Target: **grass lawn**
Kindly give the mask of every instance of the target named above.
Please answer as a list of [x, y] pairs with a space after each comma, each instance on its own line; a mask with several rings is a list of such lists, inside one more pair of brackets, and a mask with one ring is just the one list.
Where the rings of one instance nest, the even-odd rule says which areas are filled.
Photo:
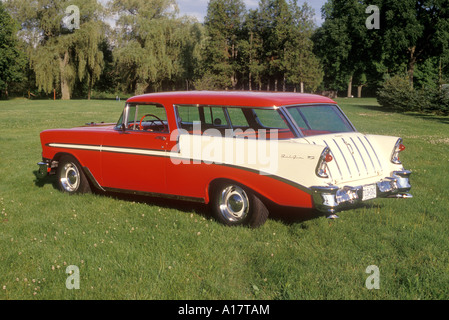
[[[0, 103], [0, 299], [243, 299], [289, 300], [307, 299], [449, 299], [449, 118], [414, 114], [398, 114], [381, 110], [374, 99], [340, 99], [339, 103], [359, 131], [368, 133], [399, 136], [403, 137], [407, 149], [401, 157], [407, 169], [412, 170], [413, 200], [388, 199], [376, 200], [363, 207], [341, 213], [337, 221], [320, 218], [304, 221], [286, 218], [292, 211], [278, 212], [261, 229], [228, 228], [212, 220], [205, 209], [199, 205], [150, 199], [92, 195], [68, 196], [59, 192], [50, 179], [43, 183], [36, 180], [37, 162], [41, 160], [40, 132], [46, 129], [82, 125], [88, 122], [116, 122], [124, 105], [123, 101], [31, 101], [16, 99]], [[80, 276], [80, 290], [68, 290], [66, 268], [70, 265], [78, 266]], [[371, 273], [366, 273], [367, 267], [378, 266], [380, 277], [380, 289], [369, 290], [364, 284]]]

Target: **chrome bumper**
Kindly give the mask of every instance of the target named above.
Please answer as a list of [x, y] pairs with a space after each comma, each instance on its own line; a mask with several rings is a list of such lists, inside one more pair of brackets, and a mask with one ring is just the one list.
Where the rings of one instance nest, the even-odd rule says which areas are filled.
[[[319, 186], [317, 187], [312, 187], [312, 195], [315, 208], [319, 211], [328, 214], [332, 214], [345, 209], [353, 207], [364, 202], [363, 195], [363, 190], [365, 186], [359, 186], [355, 187], [347, 186], [340, 188], [336, 186], [323, 187]], [[407, 192], [411, 190], [410, 179], [411, 171], [406, 170], [393, 172], [392, 177], [386, 178], [379, 182], [372, 184], [376, 186], [376, 194], [375, 198], [412, 198], [413, 196]]]
[[57, 161], [53, 161], [44, 158], [43, 161], [42, 161], [36, 164], [39, 166], [39, 167], [37, 175], [40, 179], [47, 177], [48, 175], [52, 175], [54, 174], [57, 167], [58, 163]]

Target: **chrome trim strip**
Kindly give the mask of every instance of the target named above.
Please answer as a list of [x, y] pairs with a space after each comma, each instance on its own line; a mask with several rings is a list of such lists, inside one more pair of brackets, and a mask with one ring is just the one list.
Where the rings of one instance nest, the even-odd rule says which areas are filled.
[[362, 155], [357, 145], [353, 139], [352, 138], [351, 136], [350, 140], [352, 141], [356, 148], [358, 152], [366, 170], [367, 175], [369, 175], [369, 172], [367, 168], [366, 164]]
[[363, 146], [371, 162], [371, 163], [375, 174], [377, 170], [376, 169], [373, 161], [371, 156], [368, 151], [368, 150], [363, 142], [359, 136], [358, 138], [360, 142]]
[[332, 139], [335, 144], [339, 150], [344, 160], [348, 170], [348, 172], [350, 176], [350, 178], [353, 178], [352, 171], [350, 169], [349, 165], [345, 156], [337, 142], [336, 143], [335, 139]]
[[114, 147], [94, 145], [83, 145], [71, 144], [49, 143], [48, 146], [56, 148], [72, 149], [81, 150], [96, 151], [103, 152], [120, 153], [141, 155], [150, 156], [155, 156], [168, 157], [172, 154], [171, 152], [154, 150], [150, 149], [141, 149], [122, 147]]
[[[347, 141], [343, 138], [341, 138], [344, 144], [347, 146], [349, 151], [350, 152], [357, 169], [359, 176], [361, 176], [361, 173], [357, 162], [354, 156], [354, 152], [352, 146], [348, 143], [350, 142], [345, 142]], [[349, 150], [350, 149], [351, 147], [351, 150]]]
[[102, 191], [104, 191], [106, 190], [102, 187], [101, 186], [93, 175], [88, 167], [83, 167], [83, 170], [85, 174], [92, 184], [98, 189]]
[[368, 136], [364, 136], [370, 146], [374, 153], [374, 154], [376, 157], [379, 164], [380, 170], [383, 171], [383, 168], [378, 156], [376, 152], [371, 143], [367, 137]]

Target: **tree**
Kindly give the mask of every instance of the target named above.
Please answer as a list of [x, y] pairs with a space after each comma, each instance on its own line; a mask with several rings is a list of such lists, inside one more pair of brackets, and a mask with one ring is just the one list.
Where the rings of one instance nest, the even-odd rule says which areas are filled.
[[313, 52], [313, 42], [311, 38], [315, 29], [315, 25], [313, 21], [314, 12], [312, 8], [305, 3], [302, 7], [298, 5], [297, 0], [290, 2], [290, 8], [293, 18], [289, 34], [289, 38], [286, 44], [286, 51], [285, 60], [287, 81], [295, 85], [295, 89], [299, 85], [301, 94], [305, 89], [305, 85], [311, 92], [315, 91], [322, 81], [323, 77], [323, 72], [319, 61]]
[[7, 98], [8, 96], [8, 86], [13, 82], [17, 82], [21, 80], [23, 76], [22, 70], [25, 66], [26, 60], [24, 53], [20, 50], [18, 40], [16, 36], [18, 28], [16, 23], [5, 9], [1, 1], [0, 4], [0, 91], [4, 91]]
[[261, 27], [261, 36], [263, 40], [263, 58], [265, 66], [265, 72], [267, 80], [267, 90], [269, 91], [271, 87], [271, 79], [274, 79], [274, 91], [278, 91], [278, 83], [280, 79], [283, 83], [283, 87], [285, 91], [286, 75], [286, 53], [287, 47], [286, 47], [290, 37], [291, 28], [293, 21], [293, 17], [286, 0], [261, 0], [259, 3], [259, 14]]
[[204, 23], [207, 40], [207, 44], [204, 48], [203, 53], [204, 58], [203, 65], [203, 75], [218, 87], [235, 89], [238, 83], [239, 74], [240, 68], [239, 64], [240, 48], [242, 36], [242, 28], [246, 9], [242, 0], [210, 0], [208, 4], [207, 16]]
[[[71, 96], [71, 91], [77, 79], [82, 82], [86, 77], [90, 88], [97, 78], [98, 79], [102, 61], [102, 55], [99, 48], [103, 32], [101, 17], [102, 6], [95, 0], [54, 1], [50, 0], [10, 0], [7, 4], [18, 20], [22, 22], [21, 36], [27, 41], [28, 45], [31, 66], [35, 73], [37, 87], [46, 93], [52, 92], [55, 88], [60, 87], [62, 99], [67, 101]], [[65, 12], [69, 5], [75, 5], [79, 10], [79, 29], [68, 27], [64, 20], [69, 15]]]
[[413, 86], [415, 69], [417, 64], [426, 60], [431, 57], [437, 57], [444, 56], [448, 49], [449, 39], [449, 0], [421, 0], [423, 1], [409, 0], [398, 1], [390, 0], [383, 0], [381, 5], [382, 19], [382, 34], [384, 58], [383, 62], [391, 71], [397, 72], [405, 63], [411, 86]]
[[263, 42], [260, 31], [259, 18], [259, 12], [256, 10], [249, 10], [246, 14], [242, 29], [242, 38], [239, 43], [240, 51], [239, 60], [239, 64], [241, 67], [241, 73], [247, 75], [248, 87], [249, 91], [253, 90], [253, 81], [254, 79], [259, 90], [261, 90], [263, 73], [264, 69], [262, 62], [263, 50]]
[[[138, 94], [153, 91], [159, 91], [165, 86], [175, 86], [186, 74], [186, 70], [191, 70], [195, 63], [190, 65], [185, 55], [197, 52], [196, 41], [201, 35], [200, 28], [190, 18], [177, 18], [178, 10], [175, 0], [115, 0], [110, 3], [111, 12], [118, 15], [117, 26], [119, 27], [114, 52], [114, 56], [116, 68], [121, 71], [124, 90]], [[194, 80], [188, 78], [187, 82]]]
[[372, 65], [377, 59], [374, 55], [379, 51], [373, 49], [373, 39], [376, 35], [377, 30], [368, 30], [366, 27], [366, 9], [368, 5], [366, 1], [350, 0], [330, 0], [322, 7], [322, 15], [325, 20], [323, 24], [316, 32], [313, 37], [315, 45], [315, 53], [318, 55], [325, 70], [324, 82], [327, 87], [334, 90], [341, 90], [347, 87], [347, 97], [352, 96], [352, 87], [355, 79], [364, 79], [361, 75], [372, 69], [368, 66]]

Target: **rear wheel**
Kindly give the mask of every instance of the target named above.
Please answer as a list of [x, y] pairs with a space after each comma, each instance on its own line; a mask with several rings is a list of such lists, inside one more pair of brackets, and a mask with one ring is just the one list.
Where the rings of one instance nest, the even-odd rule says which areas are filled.
[[241, 186], [233, 183], [221, 183], [212, 190], [211, 200], [212, 211], [216, 219], [225, 225], [232, 226], [243, 225], [255, 228], [259, 227], [265, 223], [269, 214], [268, 210], [261, 200], [253, 193]]
[[91, 191], [89, 183], [84, 173], [80, 164], [74, 157], [68, 155], [62, 157], [59, 162], [58, 166], [57, 175], [58, 183], [60, 190], [66, 193], [73, 194], [79, 194], [88, 193]]

